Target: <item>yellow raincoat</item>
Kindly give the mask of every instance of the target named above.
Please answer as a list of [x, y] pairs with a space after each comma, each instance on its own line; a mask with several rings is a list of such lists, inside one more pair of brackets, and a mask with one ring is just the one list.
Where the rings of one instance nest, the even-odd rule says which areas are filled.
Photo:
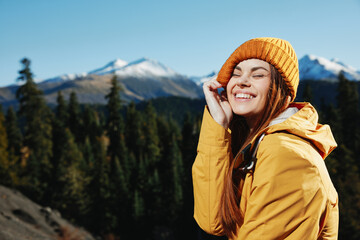
[[[265, 136], [259, 145], [255, 171], [246, 174], [241, 197], [240, 208], [244, 217], [243, 222], [238, 229], [236, 239], [241, 240], [253, 240], [288, 239], [301, 240], [324, 239], [337, 239], [338, 225], [338, 197], [323, 160], [337, 146], [328, 125], [318, 125], [318, 116], [315, 109], [308, 103], [293, 103], [291, 107], [296, 107], [296, 113], [274, 125], [270, 125], [264, 132]], [[209, 234], [222, 235], [223, 233], [218, 214], [220, 199], [223, 188], [224, 178], [229, 166], [229, 160], [232, 156], [231, 149], [231, 137], [230, 132], [214, 121], [206, 108], [205, 108], [198, 147], [198, 153], [192, 169], [194, 189], [194, 217], [200, 227]]]

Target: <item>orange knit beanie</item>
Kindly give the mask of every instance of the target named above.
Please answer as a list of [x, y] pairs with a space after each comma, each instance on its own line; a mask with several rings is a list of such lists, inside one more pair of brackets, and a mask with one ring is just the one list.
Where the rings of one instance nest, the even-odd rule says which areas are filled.
[[235, 68], [241, 61], [253, 58], [263, 60], [273, 65], [281, 74], [290, 90], [292, 97], [291, 101], [295, 100], [298, 85], [299, 83], [299, 70], [297, 57], [293, 48], [288, 41], [276, 38], [267, 38], [257, 38], [249, 40], [236, 49], [226, 61], [222, 67], [218, 75], [217, 80], [220, 83], [225, 87], [230, 79]]

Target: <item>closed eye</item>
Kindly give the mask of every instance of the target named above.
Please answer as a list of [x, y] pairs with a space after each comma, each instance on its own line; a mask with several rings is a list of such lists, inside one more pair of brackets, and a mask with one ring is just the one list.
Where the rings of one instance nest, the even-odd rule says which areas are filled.
[[257, 74], [257, 75], [252, 76], [256, 78], [261, 78], [265, 76], [266, 75], [261, 74]]

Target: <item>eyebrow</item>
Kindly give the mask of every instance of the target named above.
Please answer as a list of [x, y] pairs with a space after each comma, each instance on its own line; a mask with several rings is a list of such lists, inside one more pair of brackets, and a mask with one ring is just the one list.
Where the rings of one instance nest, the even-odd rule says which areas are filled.
[[[260, 66], [258, 67], [253, 67], [251, 70], [251, 72], [253, 72], [259, 69], [262, 69], [268, 72], [270, 71], [265, 68]], [[241, 71], [242, 71], [241, 67], [237, 66], [234, 68], [237, 69]]]

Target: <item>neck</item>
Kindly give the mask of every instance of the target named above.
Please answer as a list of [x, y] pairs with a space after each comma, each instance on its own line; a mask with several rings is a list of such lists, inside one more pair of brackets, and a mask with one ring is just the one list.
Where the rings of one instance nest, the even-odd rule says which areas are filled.
[[249, 135], [250, 137], [253, 133], [254, 130], [255, 132], [255, 129], [259, 121], [259, 119], [254, 117], [246, 117], [245, 119], [247, 124], [249, 128]]

